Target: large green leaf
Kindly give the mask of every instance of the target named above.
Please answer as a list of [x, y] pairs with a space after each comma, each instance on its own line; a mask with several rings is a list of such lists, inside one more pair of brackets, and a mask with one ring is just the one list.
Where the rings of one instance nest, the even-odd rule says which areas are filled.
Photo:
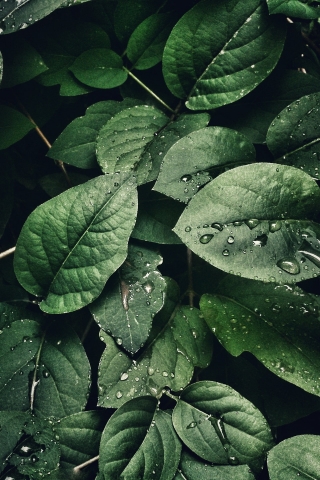
[[194, 366], [206, 367], [210, 362], [212, 350], [212, 337], [197, 309], [184, 306], [175, 311], [179, 298], [179, 293], [171, 280], [168, 285], [166, 300], [164, 307], [155, 318], [148, 342], [144, 350], [137, 359], [133, 360], [119, 349], [113, 339], [102, 332], [100, 334], [101, 338], [107, 345], [102, 355], [99, 367], [99, 405], [106, 407], [118, 407], [129, 399], [144, 395], [161, 396], [163, 388], [167, 386], [176, 391], [185, 387], [190, 381], [192, 377]]
[[315, 395], [320, 395], [319, 379], [320, 373], [319, 348], [320, 331], [319, 314], [320, 302], [319, 298], [305, 293], [297, 287], [290, 287], [286, 285], [276, 285], [246, 280], [241, 281], [236, 278], [229, 278], [222, 284], [218, 295], [205, 295], [200, 299], [201, 310], [207, 323], [223, 345], [232, 355], [237, 356], [245, 351], [249, 351], [259, 359], [267, 368], [280, 377]]
[[77, 336], [71, 327], [59, 321], [47, 323], [41, 320], [26, 310], [2, 303], [0, 307], [1, 316], [0, 331], [1, 370], [0, 387], [0, 402], [2, 410], [19, 410], [26, 411], [30, 409], [35, 412], [37, 416], [60, 418], [81, 411], [86, 405], [90, 379], [90, 366], [84, 350]]
[[190, 202], [182, 214], [174, 230], [182, 240], [191, 250], [211, 264], [227, 272], [258, 280], [283, 283], [293, 283], [317, 276], [320, 272], [320, 259], [317, 249], [320, 245], [320, 225], [305, 219], [314, 217], [320, 209], [320, 191], [315, 181], [308, 175], [293, 167], [267, 163], [258, 163], [235, 168], [224, 173], [205, 186]]
[[303, 19], [315, 19], [320, 17], [320, 11], [319, 6], [312, 6], [305, 3], [308, 3], [298, 0], [267, 0], [268, 7], [270, 14], [283, 14], [287, 16], [297, 17]]
[[102, 434], [99, 461], [99, 468], [105, 480], [120, 478], [136, 479], [140, 478], [162, 480], [171, 480], [175, 474], [180, 458], [181, 444], [172, 426], [171, 416], [157, 408], [157, 399], [149, 397], [132, 399], [120, 407], [112, 416], [108, 422]]
[[5, 149], [22, 139], [28, 132], [34, 129], [34, 125], [31, 123], [27, 117], [18, 111], [8, 106], [4, 105], [0, 105], [0, 129], [1, 133], [0, 144], [0, 150]]
[[166, 44], [163, 59], [163, 74], [167, 85], [171, 92], [179, 98], [187, 100], [186, 104], [188, 108], [194, 110], [215, 108], [236, 101], [251, 91], [268, 76], [278, 62], [283, 47], [285, 36], [284, 19], [269, 16], [266, 4], [257, 0], [204, 0], [197, 4], [180, 19], [172, 31]]
[[153, 189], [158, 191], [179, 201], [187, 203], [198, 191], [198, 189], [211, 180], [209, 173], [215, 169], [225, 167], [229, 168], [236, 164], [253, 162], [255, 159], [255, 151], [254, 147], [245, 136], [233, 130], [222, 127], [208, 127], [193, 132], [179, 140], [169, 149], [163, 160], [158, 178]]
[[157, 269], [158, 265], [162, 263], [162, 257], [152, 250], [138, 246], [130, 245], [128, 251], [128, 257], [115, 276], [110, 279], [103, 292], [95, 302], [90, 305], [90, 310], [95, 320], [103, 330], [109, 333], [116, 338], [117, 343], [133, 354], [142, 347], [148, 337], [154, 315], [162, 308], [164, 300], [164, 291], [166, 287], [166, 282]]
[[100, 176], [81, 185], [74, 187], [41, 205], [34, 210], [25, 223], [18, 239], [14, 262], [16, 275], [22, 286], [31, 293], [46, 298], [40, 303], [40, 308], [48, 313], [60, 313], [74, 311], [91, 302], [100, 294], [107, 280], [126, 259], [128, 239], [135, 223], [137, 208], [137, 194], [134, 179], [123, 179], [120, 174]]
[[182, 393], [173, 411], [172, 419], [174, 427], [183, 442], [195, 453], [202, 458], [216, 464], [229, 464], [233, 465], [244, 464], [253, 465], [256, 469], [263, 464], [266, 453], [273, 445], [272, 433], [264, 417], [256, 407], [229, 386], [217, 382], [203, 381], [188, 386]]
[[270, 150], [279, 163], [289, 164], [302, 169], [317, 179], [319, 178], [320, 140], [320, 126], [318, 120], [320, 107], [320, 93], [315, 93], [303, 97], [292, 103], [279, 113], [273, 120], [267, 133], [267, 144]]
[[286, 439], [272, 449], [269, 454], [268, 459], [268, 468], [270, 476], [270, 480], [290, 480], [297, 477], [304, 480], [320, 480], [320, 462], [319, 458], [320, 436], [314, 435], [299, 435], [294, 437]]

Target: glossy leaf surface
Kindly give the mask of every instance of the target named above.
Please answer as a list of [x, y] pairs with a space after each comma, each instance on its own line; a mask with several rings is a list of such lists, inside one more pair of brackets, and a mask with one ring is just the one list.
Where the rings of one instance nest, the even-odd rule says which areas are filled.
[[320, 17], [320, 11], [319, 6], [313, 6], [309, 5], [302, 1], [298, 0], [267, 0], [268, 7], [270, 14], [283, 14], [287, 16], [291, 16], [296, 17], [303, 19], [315, 19]]

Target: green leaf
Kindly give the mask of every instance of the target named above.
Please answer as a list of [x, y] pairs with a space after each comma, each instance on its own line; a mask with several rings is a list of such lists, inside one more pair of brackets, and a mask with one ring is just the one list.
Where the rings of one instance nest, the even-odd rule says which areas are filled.
[[[47, 194], [51, 197], [57, 196], [70, 188], [70, 187], [64, 174], [62, 173], [55, 173], [49, 174], [44, 176], [39, 179], [39, 184]], [[84, 183], [90, 178], [80, 173], [74, 172], [67, 173], [71, 183], [71, 184], [75, 186]]]
[[312, 6], [308, 5], [304, 2], [297, 0], [267, 0], [268, 8], [270, 14], [283, 14], [290, 17], [297, 17], [303, 19], [315, 19], [320, 17], [320, 11], [319, 6]]
[[222, 344], [232, 355], [237, 356], [246, 351], [251, 352], [267, 368], [281, 378], [296, 385], [308, 392], [320, 396], [319, 379], [320, 370], [319, 353], [319, 340], [320, 336], [319, 315], [320, 301], [318, 297], [306, 293], [297, 287], [267, 284], [234, 278], [229, 278], [221, 287], [218, 295], [205, 295], [200, 299], [201, 310], [208, 325]]
[[182, 202], [186, 203], [197, 193], [199, 188], [209, 182], [211, 178], [208, 172], [221, 167], [231, 167], [235, 164], [240, 163], [247, 163], [255, 161], [255, 151], [254, 147], [245, 136], [233, 130], [222, 127], [208, 127], [193, 132], [179, 140], [171, 147], [165, 156], [160, 169], [160, 173], [153, 189]]
[[133, 354], [143, 346], [148, 337], [154, 315], [162, 308], [164, 300], [164, 291], [166, 287], [166, 282], [157, 269], [158, 265], [162, 263], [162, 257], [153, 250], [129, 244], [128, 257], [116, 275], [108, 282], [104, 291], [95, 302], [91, 304], [90, 310], [95, 320], [103, 330], [109, 333], [116, 338], [116, 342], [128, 351]]
[[159, 110], [146, 104], [125, 109], [115, 115], [106, 124], [100, 131], [97, 140], [96, 150], [98, 163], [104, 173], [112, 173], [117, 171], [128, 172], [137, 169], [138, 184], [143, 183], [146, 179], [151, 168], [151, 164], [149, 161], [145, 162], [142, 154], [147, 144], [153, 140], [155, 134], [168, 123], [168, 117]]
[[[123, 354], [110, 337], [105, 334], [100, 333], [102, 339], [107, 345], [101, 358], [99, 369], [99, 405], [101, 406], [117, 408], [129, 399], [144, 395], [161, 396], [163, 387], [167, 386], [175, 391], [182, 389], [190, 382], [193, 372], [194, 366], [206, 367], [210, 363], [212, 348], [212, 337], [197, 309], [184, 306], [173, 313], [175, 307], [178, 300], [176, 289], [170, 293], [173, 288], [169, 283], [168, 292], [171, 297], [169, 311], [166, 305], [155, 318], [153, 328], [145, 349], [138, 359], [134, 360]], [[160, 327], [158, 322], [162, 319]]]
[[173, 411], [172, 419], [174, 427], [182, 441], [195, 453], [200, 457], [215, 464], [229, 464], [233, 465], [244, 464], [253, 465], [256, 469], [263, 464], [266, 453], [274, 445], [270, 429], [265, 419], [258, 409], [229, 386], [217, 382], [203, 381], [192, 384], [184, 389]]
[[320, 259], [316, 249], [320, 242], [320, 225], [305, 219], [315, 217], [319, 207], [320, 191], [315, 181], [308, 175], [296, 168], [268, 163], [258, 163], [235, 168], [224, 173], [205, 186], [191, 201], [182, 214], [174, 230], [181, 239], [192, 251], [211, 264], [224, 271], [263, 281], [283, 283], [293, 283], [316, 276], [320, 273]]
[[[181, 18], [173, 29], [165, 46], [163, 58], [163, 73], [167, 86], [174, 95], [182, 99], [186, 99], [186, 105], [190, 110], [211, 109], [236, 101], [251, 91], [268, 76], [278, 62], [283, 46], [285, 38], [285, 25], [281, 18], [270, 17], [267, 10], [267, 6], [259, 0], [204, 0], [197, 4]], [[197, 52], [196, 59], [193, 52]]]
[[85, 84], [95, 88], [102, 88], [109, 89], [114, 88], [124, 83], [127, 78], [127, 74], [123, 68], [123, 63], [121, 58], [118, 54], [111, 50], [100, 48], [93, 49], [93, 48], [83, 52], [73, 63], [69, 68], [78, 80]]
[[171, 13], [156, 13], [145, 19], [133, 32], [128, 42], [126, 54], [135, 69], [142, 70], [151, 68], [162, 60], [162, 56], [165, 43], [176, 20], [176, 16]]
[[81, 411], [86, 404], [89, 385], [90, 366], [84, 350], [77, 336], [71, 327], [60, 321], [45, 323], [25, 309], [21, 309], [8, 304], [2, 303], [0, 307], [2, 316], [0, 342], [1, 359], [0, 400], [2, 410], [19, 410], [26, 411], [30, 409], [35, 412], [38, 417], [51, 417], [60, 418]]
[[0, 129], [1, 133], [0, 144], [0, 150], [5, 149], [22, 139], [26, 134], [34, 128], [34, 125], [29, 121], [27, 117], [18, 111], [12, 108], [5, 105], [0, 105]]
[[18, 239], [14, 262], [16, 274], [19, 281], [26, 290], [35, 295], [45, 297], [40, 304], [40, 308], [47, 313], [62, 313], [74, 311], [92, 302], [101, 292], [107, 280], [119, 267], [126, 258], [128, 239], [134, 226], [137, 209], [137, 194], [133, 179], [123, 180], [120, 174], [100, 176], [81, 185], [74, 187], [41, 205], [34, 210], [25, 223]]
[[[0, 422], [1, 426], [0, 435], [0, 457], [1, 461], [0, 472], [3, 471], [4, 476], [1, 478], [12, 478], [11, 473], [13, 467], [15, 473], [14, 478], [31, 478], [35, 480], [40, 480], [45, 476], [51, 474], [59, 465], [60, 450], [52, 426], [52, 422], [19, 412], [0, 411]], [[22, 477], [16, 475], [17, 470], [22, 475], [27, 475]]]
[[272, 449], [269, 454], [268, 459], [268, 468], [271, 480], [288, 480], [297, 476], [302, 479], [320, 480], [320, 464], [319, 457], [320, 437], [316, 435], [298, 435], [294, 437], [286, 439]]
[[318, 180], [319, 174], [320, 144], [320, 128], [318, 120], [319, 115], [320, 93], [316, 93], [302, 97], [292, 103], [279, 113], [273, 120], [267, 132], [267, 145], [274, 157], [277, 158], [277, 162], [291, 165], [302, 169]]
[[171, 416], [157, 408], [157, 400], [150, 397], [141, 397], [129, 401], [120, 407], [112, 416], [108, 422], [102, 434], [99, 461], [99, 468], [105, 480], [113, 478], [130, 478], [134, 479], [143, 478], [151, 478], [157, 480], [169, 480], [173, 478], [179, 462], [181, 449], [181, 444], [172, 426]]
[[228, 466], [226, 465], [221, 466], [217, 465], [208, 465], [207, 463], [201, 462], [199, 458], [192, 455], [188, 452], [182, 452], [180, 463], [181, 472], [185, 475], [179, 478], [190, 480], [207, 480], [254, 480], [253, 472], [249, 469], [247, 465]]

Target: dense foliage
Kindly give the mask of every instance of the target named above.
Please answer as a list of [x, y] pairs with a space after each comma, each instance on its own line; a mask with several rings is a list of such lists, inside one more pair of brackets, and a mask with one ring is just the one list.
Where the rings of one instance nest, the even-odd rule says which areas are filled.
[[0, 195], [0, 480], [83, 478], [101, 480], [263, 480], [320, 479], [320, 298], [318, 293], [320, 269], [320, 191], [318, 184], [320, 161], [320, 80], [319, 1], [299, 0], [86, 0], [0, 0], [1, 89], [0, 94]]

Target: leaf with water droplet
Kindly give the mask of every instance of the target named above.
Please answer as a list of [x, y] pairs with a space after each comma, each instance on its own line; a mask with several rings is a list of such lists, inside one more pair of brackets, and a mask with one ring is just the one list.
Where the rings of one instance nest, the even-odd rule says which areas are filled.
[[311, 19], [319, 19], [319, 10], [318, 6], [314, 6], [308, 5], [300, 1], [289, 1], [289, 2], [282, 0], [267, 0], [268, 7], [270, 14], [283, 14], [288, 17], [296, 17], [300, 19], [310, 20]]
[[[228, 277], [220, 283], [217, 295], [203, 295], [200, 302], [201, 311], [207, 323], [223, 345], [232, 355], [238, 356], [245, 351], [249, 351], [267, 368], [277, 376], [299, 387], [312, 394], [320, 396], [319, 378], [320, 364], [320, 328], [319, 323], [320, 301], [317, 296], [306, 293], [296, 286], [270, 284], [234, 277]], [[232, 318], [238, 318], [236, 329], [232, 322]]]
[[104, 290], [97, 300], [91, 304], [89, 308], [95, 320], [104, 331], [111, 332], [112, 336], [122, 339], [121, 345], [132, 354], [136, 352], [148, 337], [154, 315], [162, 308], [164, 300], [164, 293], [166, 286], [165, 280], [157, 269], [158, 265], [162, 263], [162, 257], [154, 251], [144, 247], [129, 245], [127, 259], [114, 276], [108, 281]]
[[[320, 275], [320, 225], [311, 220], [316, 217], [320, 203], [320, 190], [314, 180], [308, 175], [293, 167], [268, 163], [258, 163], [253, 166], [249, 165], [237, 167], [222, 174], [205, 186], [190, 202], [182, 214], [173, 230], [192, 251], [214, 266], [226, 272], [238, 272], [244, 277], [267, 281], [275, 281], [279, 283], [294, 283]], [[207, 244], [202, 241], [213, 235]], [[303, 232], [309, 232], [306, 237]]]
[[169, 150], [164, 158], [157, 181], [154, 187], [155, 190], [186, 203], [198, 192], [199, 188], [208, 183], [211, 179], [209, 172], [219, 169], [227, 165], [229, 168], [239, 163], [249, 163], [255, 161], [255, 151], [253, 145], [249, 142], [245, 136], [233, 130], [222, 127], [207, 127], [194, 132], [177, 141]]
[[[174, 427], [182, 441], [195, 453], [203, 459], [216, 464], [227, 465], [231, 462], [239, 464], [246, 464], [255, 468], [259, 468], [263, 464], [266, 453], [273, 445], [272, 435], [264, 417], [256, 407], [229, 386], [217, 382], [201, 381], [186, 387], [180, 396], [173, 412], [172, 418]], [[189, 425], [194, 425], [193, 429]]]

